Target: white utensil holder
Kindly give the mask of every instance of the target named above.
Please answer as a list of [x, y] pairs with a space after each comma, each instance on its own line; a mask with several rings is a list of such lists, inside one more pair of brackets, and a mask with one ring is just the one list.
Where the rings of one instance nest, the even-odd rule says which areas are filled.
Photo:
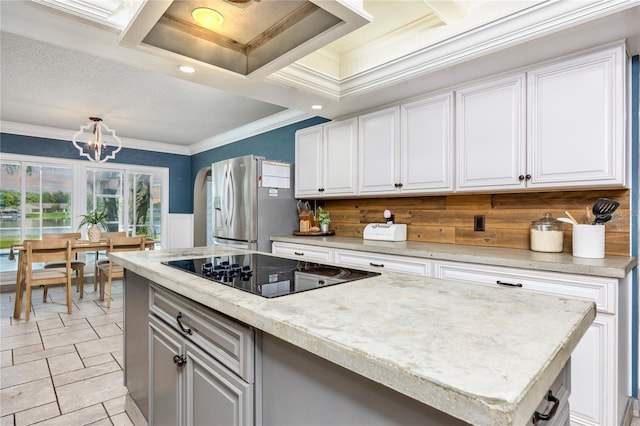
[[573, 225], [573, 256], [585, 258], [604, 258], [605, 238], [605, 226], [601, 225], [581, 224]]

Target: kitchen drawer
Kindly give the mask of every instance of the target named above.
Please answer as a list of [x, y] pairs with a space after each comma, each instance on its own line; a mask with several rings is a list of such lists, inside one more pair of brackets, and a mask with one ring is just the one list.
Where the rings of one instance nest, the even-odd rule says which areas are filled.
[[249, 383], [254, 383], [254, 330], [246, 325], [231, 320], [209, 309], [152, 284], [150, 288], [149, 303], [150, 313], [155, 315], [179, 332], [183, 336], [190, 340]]
[[617, 310], [617, 293], [618, 279], [591, 276], [528, 270], [452, 262], [446, 262], [438, 261], [433, 264], [434, 277], [461, 282], [479, 283], [499, 287], [509, 287], [509, 284], [515, 284], [514, 289], [521, 288], [529, 291], [554, 295], [574, 297], [595, 302], [598, 312], [610, 313], [615, 314]]
[[341, 265], [359, 267], [364, 267], [370, 270], [383, 271], [389, 271], [421, 276], [430, 276], [430, 262], [425, 259], [414, 258], [402, 256], [387, 255], [358, 251], [334, 250], [334, 262]]
[[306, 245], [290, 243], [272, 242], [272, 253], [298, 257], [302, 260], [315, 261], [327, 261], [329, 262], [333, 261], [333, 250], [326, 248]]

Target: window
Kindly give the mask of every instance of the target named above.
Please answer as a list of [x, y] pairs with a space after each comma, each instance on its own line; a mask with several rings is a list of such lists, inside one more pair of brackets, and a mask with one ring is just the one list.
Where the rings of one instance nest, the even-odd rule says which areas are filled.
[[[0, 165], [0, 268], [2, 272], [16, 270], [17, 263], [7, 259], [10, 246], [25, 239], [40, 239], [43, 233], [72, 232], [77, 231], [81, 215], [94, 209], [106, 209], [108, 231], [127, 231], [129, 235], [143, 235], [161, 241], [165, 231], [168, 214], [168, 168], [163, 168], [107, 163], [98, 165], [80, 160], [66, 160], [4, 153]], [[3, 280], [15, 280], [15, 272], [2, 276]]]

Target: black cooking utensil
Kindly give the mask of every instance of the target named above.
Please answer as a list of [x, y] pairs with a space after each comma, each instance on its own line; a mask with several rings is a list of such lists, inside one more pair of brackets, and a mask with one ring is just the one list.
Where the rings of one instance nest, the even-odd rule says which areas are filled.
[[615, 201], [605, 198], [600, 198], [596, 200], [592, 210], [595, 216], [595, 219], [592, 224], [603, 223], [611, 219], [611, 215], [619, 206], [619, 202]]

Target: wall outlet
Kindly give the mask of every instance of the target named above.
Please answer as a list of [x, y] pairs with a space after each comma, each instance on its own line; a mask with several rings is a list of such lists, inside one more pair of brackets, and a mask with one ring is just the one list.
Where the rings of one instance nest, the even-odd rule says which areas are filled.
[[483, 215], [475, 215], [474, 218], [474, 231], [484, 232], [485, 230], [485, 216]]

